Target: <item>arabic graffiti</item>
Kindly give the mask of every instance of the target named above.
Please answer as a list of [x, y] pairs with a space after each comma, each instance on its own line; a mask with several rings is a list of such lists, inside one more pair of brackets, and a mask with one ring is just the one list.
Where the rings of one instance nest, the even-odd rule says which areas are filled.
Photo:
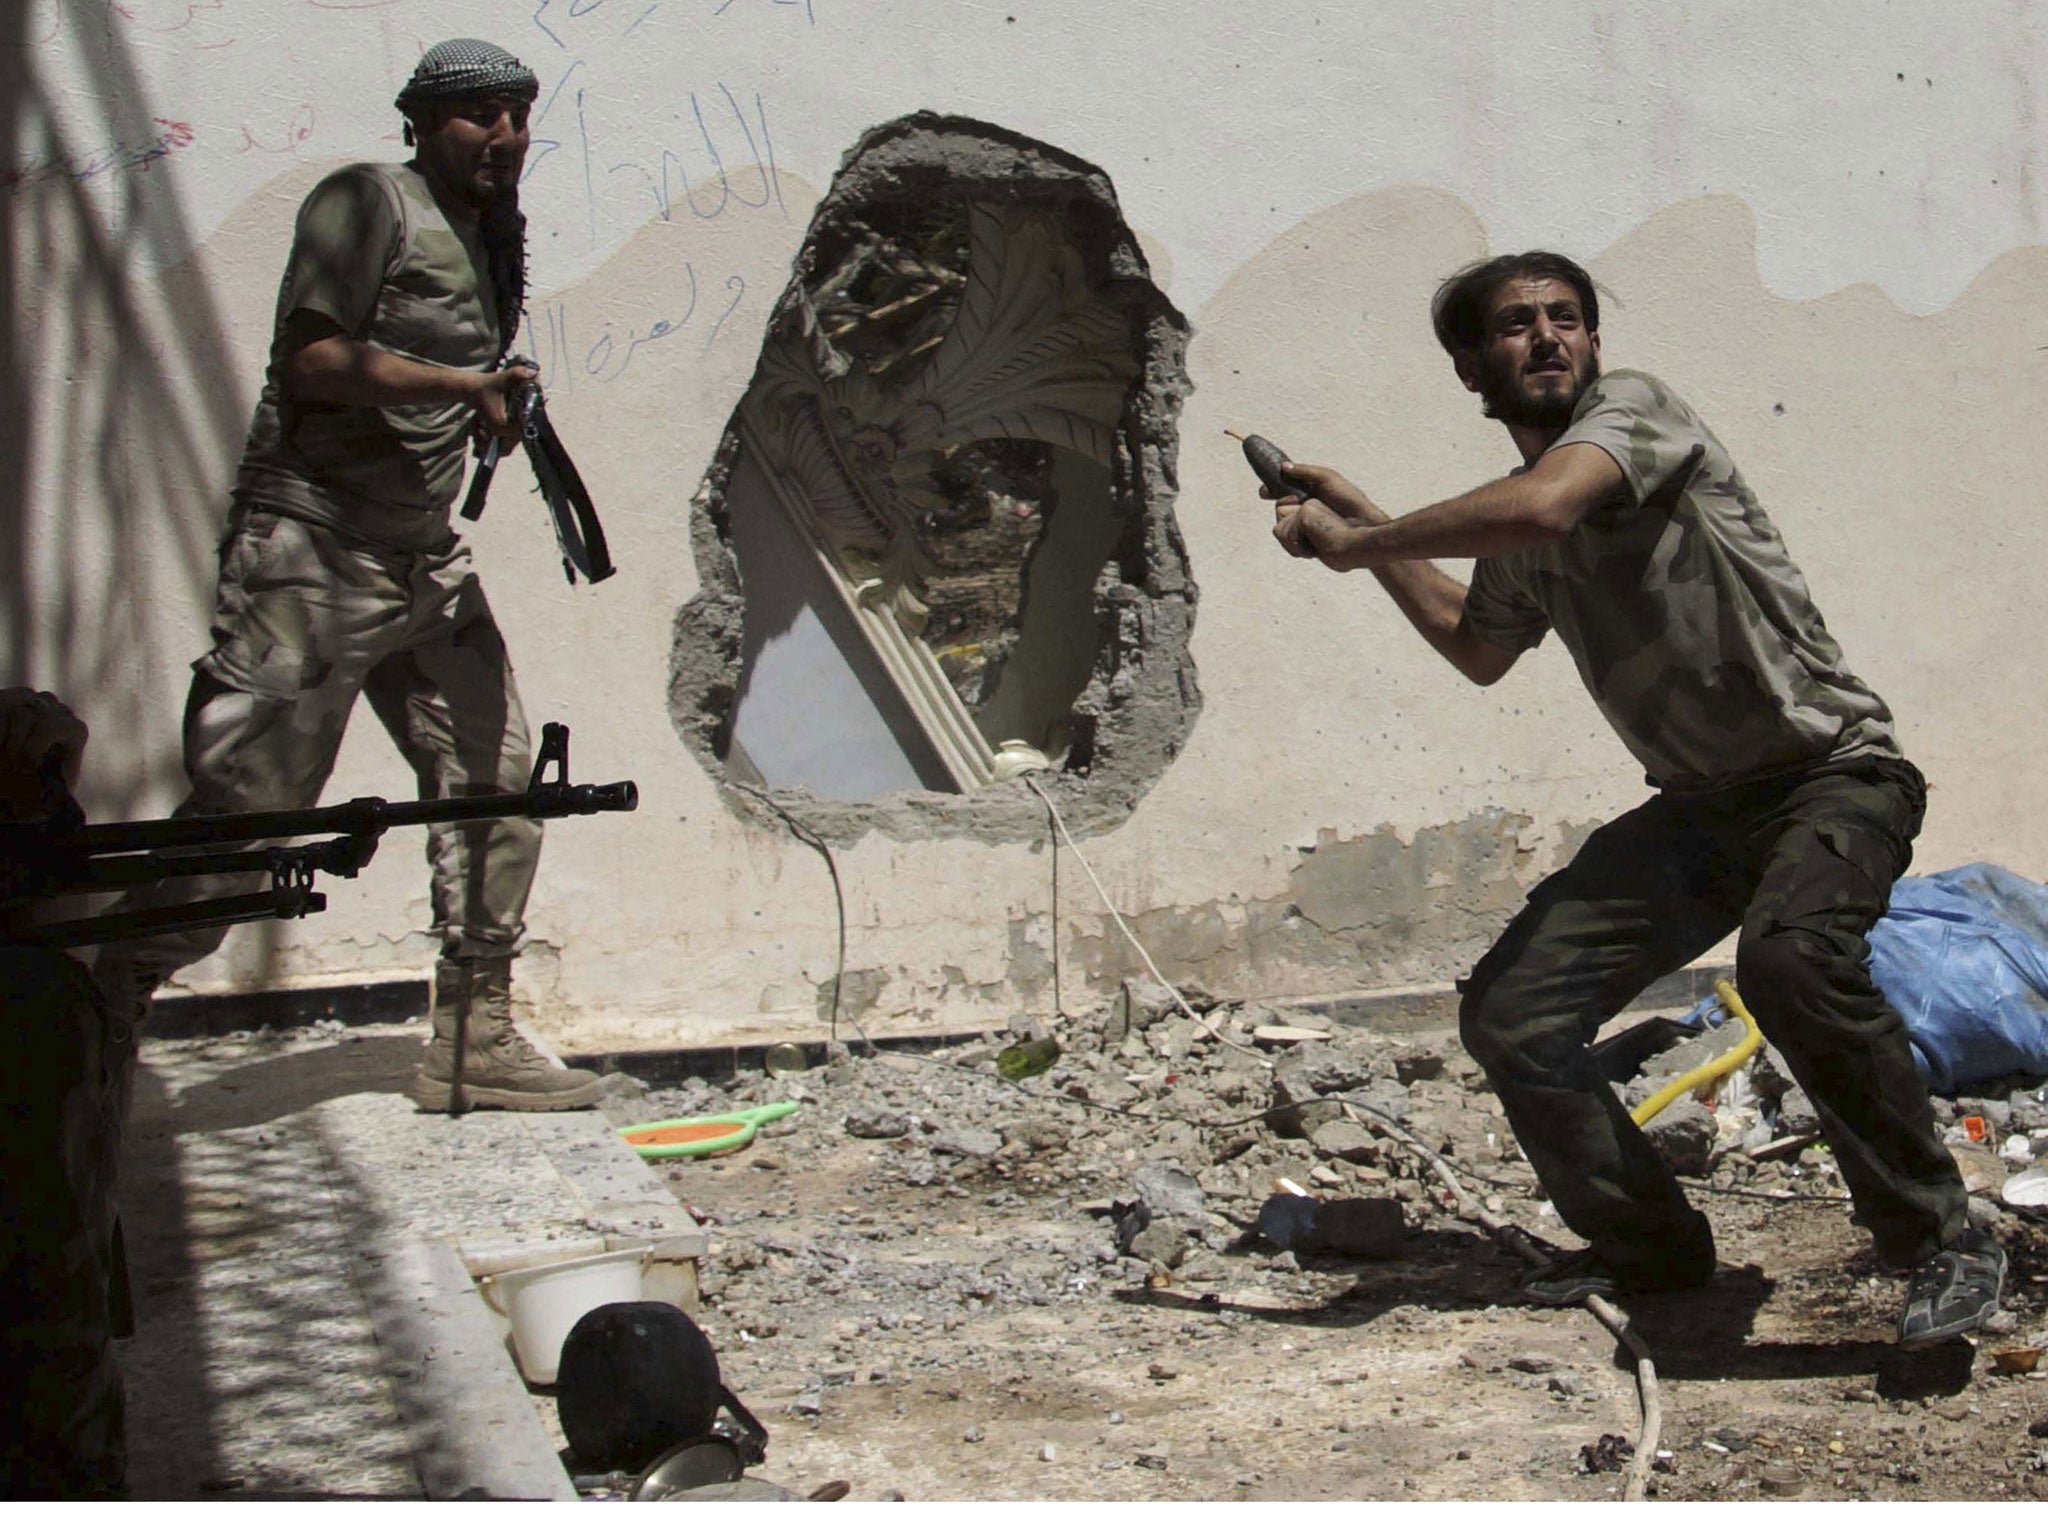
[[[543, 387], [551, 392], [572, 390], [583, 381], [603, 386], [618, 382], [634, 365], [646, 348], [673, 340], [694, 324], [703, 329], [703, 317], [698, 316], [700, 283], [693, 264], [685, 260], [677, 310], [635, 323], [605, 317], [592, 334], [585, 317], [564, 300], [544, 305], [528, 314], [528, 342], [539, 368]], [[708, 351], [745, 298], [748, 285], [743, 275], [735, 271], [724, 278], [720, 286], [730, 296], [709, 326], [701, 350]]]
[[[737, 185], [695, 92], [689, 94], [690, 110], [711, 168], [711, 176], [693, 185], [683, 158], [666, 146], [661, 149], [653, 167], [638, 161], [623, 161], [607, 167], [611, 174], [632, 173], [641, 178], [662, 222], [672, 221], [679, 192], [683, 206], [697, 219], [715, 219], [735, 202], [746, 208], [763, 209], [771, 202], [785, 212], [764, 103], [758, 93], [753, 98], [754, 119], [752, 123], [731, 90], [721, 82], [718, 87], [725, 109], [743, 137], [750, 160], [751, 176], [743, 173]], [[759, 196], [752, 195], [752, 182], [758, 177]]]
[[117, 143], [85, 155], [69, 154], [26, 158], [0, 171], [0, 190], [11, 193], [43, 181], [66, 179], [81, 183], [108, 173], [145, 169], [192, 144], [196, 136], [191, 124], [158, 117], [152, 120], [161, 131], [141, 143]]

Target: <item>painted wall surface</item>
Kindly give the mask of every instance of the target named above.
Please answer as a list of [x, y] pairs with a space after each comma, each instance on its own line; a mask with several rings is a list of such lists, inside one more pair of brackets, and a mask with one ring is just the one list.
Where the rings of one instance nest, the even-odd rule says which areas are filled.
[[[505, 477], [473, 541], [533, 719], [570, 722], [577, 778], [639, 780], [641, 811], [550, 829], [521, 977], [560, 1042], [682, 1042], [816, 1027], [835, 959], [834, 893], [818, 855], [736, 807], [679, 741], [665, 709], [675, 610], [697, 589], [687, 508], [747, 381], [812, 208], [864, 129], [920, 108], [980, 118], [1086, 158], [1110, 177], [1160, 286], [1193, 324], [1176, 512], [1201, 594], [1193, 646], [1205, 704], [1185, 750], [1125, 823], [1086, 851], [1171, 976], [1250, 996], [1442, 983], [1470, 964], [1525, 891], [1595, 823], [1645, 792], [1552, 642], [1488, 692], [1465, 686], [1411, 634], [1374, 583], [1286, 562], [1225, 427], [1268, 432], [1301, 458], [1337, 463], [1390, 510], [1407, 510], [1505, 471], [1514, 460], [1430, 340], [1425, 305], [1442, 274], [1485, 252], [1547, 244], [1581, 255], [1606, 288], [1605, 359], [1657, 372], [1701, 409], [1779, 523], [1850, 663], [1888, 699], [1935, 790], [1917, 867], [1981, 858], [2048, 875], [2048, 820], [2036, 803], [2044, 633], [2035, 620], [2048, 466], [2047, 190], [2039, 182], [2048, 21], [2027, 3], [1742, 5], [1374, 0], [1366, 4], [904, 0], [10, 0], [0, 22], [0, 676], [57, 690], [94, 726], [84, 798], [100, 817], [166, 813], [183, 791], [177, 732], [190, 659], [205, 649], [215, 538], [261, 368], [281, 262], [298, 198], [337, 163], [403, 156], [390, 99], [425, 44], [470, 33], [513, 47], [543, 78], [522, 202], [531, 220], [533, 340], [557, 420], [602, 510], [622, 574], [600, 588], [568, 590], [523, 471]], [[1055, 943], [1072, 1002], [1138, 968], [1069, 860], [1052, 932], [1047, 845], [871, 835], [842, 850], [852, 1001], [872, 1028], [990, 1023], [1049, 1008]], [[242, 933], [187, 984], [255, 986], [421, 973], [432, 954], [418, 836], [397, 835], [323, 918]], [[362, 711], [328, 796], [409, 793], [400, 761]]]

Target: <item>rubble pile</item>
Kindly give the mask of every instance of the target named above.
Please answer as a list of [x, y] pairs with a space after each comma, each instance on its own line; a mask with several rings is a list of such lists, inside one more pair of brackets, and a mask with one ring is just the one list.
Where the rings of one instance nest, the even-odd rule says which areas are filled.
[[[1222, 1279], [1230, 1255], [1287, 1267], [1291, 1259], [1257, 1232], [1260, 1206], [1288, 1182], [1318, 1197], [1374, 1197], [1399, 1202], [1411, 1229], [1449, 1219], [1455, 1205], [1417, 1149], [1369, 1123], [1383, 1115], [1450, 1162], [1489, 1212], [1567, 1242], [1478, 1069], [1455, 1047], [1427, 1037], [1390, 1037], [1300, 1010], [1188, 994], [1188, 1013], [1157, 983], [1130, 983], [1114, 1001], [1063, 1031], [1063, 1052], [1049, 1072], [1019, 1084], [994, 1070], [1002, 1037], [921, 1054], [832, 1046], [823, 1065], [792, 1073], [743, 1072], [717, 1086], [696, 1078], [647, 1098], [633, 1113], [681, 1116], [794, 1098], [806, 1111], [763, 1132], [753, 1149], [757, 1167], [801, 1161], [847, 1139], [875, 1144], [868, 1182], [847, 1191], [851, 1200], [890, 1184], [1004, 1211], [1047, 1199], [1081, 1223], [1084, 1240], [1018, 1237], [998, 1260], [921, 1264], [904, 1277], [904, 1307], [938, 1319], [999, 1304], [1051, 1305], [1101, 1283], [1124, 1284], [1169, 1272], [1190, 1283]], [[1813, 1107], [1769, 1045], [1702, 1100], [1683, 1094], [1645, 1127], [1675, 1172], [1721, 1190], [1845, 1197]], [[2048, 1106], [2042, 1089], [2016, 1086], [2002, 1096], [1934, 1101], [1974, 1193], [1994, 1194], [2003, 1174], [2048, 1153]], [[798, 1279], [828, 1298], [847, 1291], [854, 1265], [827, 1246], [786, 1253], [742, 1235], [744, 1212], [712, 1213], [733, 1230], [720, 1256], [726, 1299], [772, 1298]], [[1730, 1022], [1651, 1055], [1617, 1091], [1630, 1106], [1741, 1041], [1742, 1025]]]
[[[1014, 1085], [995, 1073], [996, 1039], [917, 1056], [835, 1049], [823, 1067], [776, 1076], [748, 1072], [716, 1087], [695, 1079], [649, 1100], [651, 1111], [676, 1116], [794, 1097], [807, 1110], [763, 1133], [754, 1155], [801, 1160], [835, 1140], [853, 1138], [877, 1143], [872, 1178], [1003, 1209], [1045, 1194], [1064, 1200], [1090, 1222], [1090, 1242], [1007, 1254], [992, 1276], [975, 1264], [953, 1274], [936, 1265], [915, 1276], [915, 1290], [942, 1313], [1001, 1301], [1047, 1304], [1102, 1281], [1125, 1283], [1169, 1270], [1190, 1281], [1222, 1277], [1222, 1254], [1272, 1249], [1253, 1235], [1260, 1206], [1283, 1178], [1317, 1194], [1384, 1197], [1401, 1202], [1413, 1223], [1440, 1216], [1449, 1201], [1417, 1151], [1350, 1114], [1336, 1096], [1393, 1119], [1482, 1181], [1501, 1180], [1494, 1206], [1534, 1193], [1526, 1168], [1476, 1069], [1447, 1076], [1441, 1047], [1337, 1025], [1312, 1013], [1196, 997], [1191, 1018], [1161, 987], [1134, 984], [1113, 1003], [1065, 1032], [1061, 1060], [1042, 1076]], [[725, 1245], [726, 1268], [758, 1268], [763, 1259], [745, 1242]], [[827, 1254], [815, 1279], [826, 1295], [844, 1282]]]
[[[688, 1081], [606, 1106], [621, 1123], [793, 1100], [802, 1105], [735, 1155], [661, 1165], [710, 1236], [700, 1316], [734, 1388], [786, 1430], [777, 1448], [802, 1477], [880, 1478], [883, 1467], [859, 1460], [881, 1435], [946, 1489], [998, 1446], [1066, 1496], [1185, 1496], [1259, 1484], [1269, 1450], [1214, 1464], [1249, 1380], [1263, 1383], [1259, 1434], [1283, 1437], [1289, 1458], [1346, 1455], [1364, 1416], [1422, 1434], [1411, 1449], [1447, 1487], [1502, 1450], [1429, 1441], [1451, 1398], [1440, 1359], [1513, 1358], [1573, 1327], [1513, 1306], [1515, 1261], [1459, 1218], [1427, 1155], [1373, 1122], [1384, 1116], [1449, 1164], [1494, 1218], [1570, 1245], [1478, 1069], [1446, 1032], [1395, 1037], [1300, 1010], [1193, 996], [1186, 1014], [1163, 989], [1136, 985], [1088, 1018], [1065, 1022], [1053, 1066], [1015, 1083], [997, 1071], [1007, 1034], [919, 1052], [833, 1047], [806, 1069]], [[1682, 1095], [1649, 1128], [1714, 1223], [1731, 1268], [1764, 1260], [1769, 1281], [1732, 1279], [1705, 1302], [1735, 1349], [1759, 1327], [1798, 1341], [1886, 1331], [1895, 1294], [1846, 1225], [1846, 1194], [1815, 1117], [1776, 1055], [1765, 1049], [1702, 1101]], [[1632, 1382], [1594, 1370], [1607, 1348], [1583, 1341], [1588, 1368], [1526, 1378], [1552, 1390], [1525, 1424], [1528, 1467], [1591, 1479], [1578, 1449], [1635, 1422]], [[2043, 1090], [2017, 1082], [1934, 1103], [1973, 1189], [1991, 1199], [2048, 1122]], [[1629, 1060], [1602, 1054], [1624, 1103], [1635, 1104], [1726, 1049], [1741, 1031], [1714, 1030]], [[1814, 1385], [1813, 1413], [1893, 1412], [1882, 1383]], [[1684, 1422], [1673, 1421], [1659, 1472], [1725, 1481]], [[2040, 1344], [2024, 1295], [1991, 1333]], [[1330, 1334], [1295, 1334], [1276, 1319], [1344, 1318]], [[2011, 1252], [2034, 1252], [2013, 1216], [1997, 1215]], [[1725, 1418], [1743, 1398], [1733, 1389], [1697, 1407]], [[1840, 1202], [1837, 1216], [1794, 1210], [1793, 1197]], [[1552, 1430], [1573, 1455], [1536, 1446]], [[1775, 1322], [1749, 1315], [1769, 1297]]]

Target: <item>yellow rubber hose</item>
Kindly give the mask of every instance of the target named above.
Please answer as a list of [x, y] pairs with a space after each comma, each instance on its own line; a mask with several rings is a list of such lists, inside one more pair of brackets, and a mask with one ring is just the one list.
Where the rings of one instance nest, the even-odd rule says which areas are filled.
[[1763, 1043], [1761, 1031], [1731, 982], [1724, 979], [1716, 983], [1716, 993], [1723, 1006], [1745, 1025], [1745, 1036], [1739, 1044], [1724, 1054], [1684, 1074], [1635, 1107], [1630, 1116], [1639, 1127], [1645, 1125], [1678, 1097], [1725, 1077], [1745, 1063]]

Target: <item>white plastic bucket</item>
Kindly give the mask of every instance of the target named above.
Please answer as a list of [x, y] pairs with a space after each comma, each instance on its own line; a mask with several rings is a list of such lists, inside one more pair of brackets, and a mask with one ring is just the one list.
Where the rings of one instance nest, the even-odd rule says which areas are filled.
[[589, 1311], [607, 1303], [641, 1301], [644, 1260], [651, 1250], [645, 1246], [487, 1275], [480, 1284], [486, 1302], [510, 1320], [515, 1354], [523, 1376], [535, 1386], [555, 1382], [563, 1343], [576, 1322]]

